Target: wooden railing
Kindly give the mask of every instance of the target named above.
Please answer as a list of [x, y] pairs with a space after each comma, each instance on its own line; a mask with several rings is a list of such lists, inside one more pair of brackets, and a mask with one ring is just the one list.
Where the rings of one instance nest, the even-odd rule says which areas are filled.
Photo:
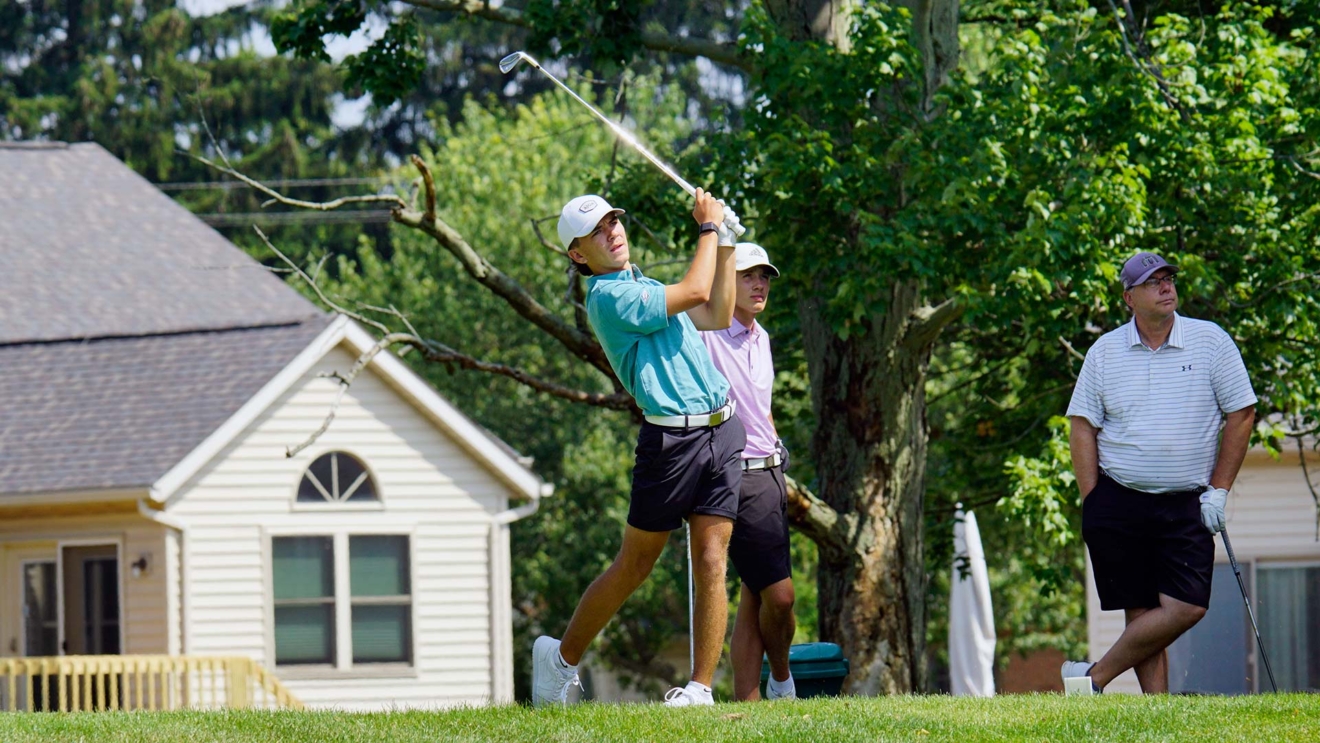
[[281, 682], [258, 663], [245, 657], [159, 656], [98, 656], [0, 658], [0, 711], [73, 711], [274, 708], [303, 709], [303, 705]]

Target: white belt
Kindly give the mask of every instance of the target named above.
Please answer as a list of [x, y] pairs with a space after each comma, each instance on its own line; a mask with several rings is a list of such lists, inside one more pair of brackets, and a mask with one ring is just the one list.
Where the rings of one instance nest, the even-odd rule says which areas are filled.
[[686, 428], [693, 427], [711, 427], [719, 425], [733, 417], [735, 410], [735, 403], [731, 401], [712, 413], [693, 415], [658, 416], [648, 415], [644, 417], [646, 421], [655, 425], [666, 427]]
[[742, 461], [742, 471], [754, 471], [773, 468], [782, 464], [782, 456], [777, 452], [767, 457], [744, 459]]

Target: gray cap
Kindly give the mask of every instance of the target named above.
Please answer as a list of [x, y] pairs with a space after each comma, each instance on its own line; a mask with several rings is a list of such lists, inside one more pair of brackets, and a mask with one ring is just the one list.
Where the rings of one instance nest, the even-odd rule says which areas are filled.
[[1170, 264], [1162, 257], [1153, 253], [1143, 251], [1136, 254], [1125, 262], [1120, 277], [1125, 291], [1146, 281], [1152, 274], [1163, 268], [1171, 269], [1175, 273], [1179, 270], [1177, 266]]

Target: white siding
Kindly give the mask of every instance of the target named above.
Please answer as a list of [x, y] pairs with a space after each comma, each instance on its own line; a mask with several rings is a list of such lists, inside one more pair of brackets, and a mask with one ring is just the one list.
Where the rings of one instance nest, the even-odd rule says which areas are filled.
[[[319, 427], [334, 403], [338, 383], [317, 375], [349, 369], [355, 359], [341, 348], [332, 351], [187, 484], [168, 512], [188, 525], [183, 558], [187, 609], [186, 651], [195, 654], [230, 653], [248, 655], [266, 664], [307, 704], [348, 709], [376, 709], [485, 703], [493, 696], [490, 555], [490, 516], [507, 507], [508, 489], [370, 370], [360, 375], [345, 395], [330, 429], [294, 459], [285, 459], [285, 448], [296, 445]], [[384, 532], [412, 535], [415, 673], [389, 678], [365, 678], [326, 670], [327, 678], [301, 678], [298, 670], [274, 667], [268, 557], [270, 535]], [[372, 472], [384, 506], [371, 511], [346, 507], [298, 509], [294, 503], [295, 490], [308, 464], [331, 449], [346, 451], [360, 458]]]
[[[123, 599], [121, 609], [123, 649], [124, 654], [160, 654], [170, 652], [170, 632], [167, 609], [167, 528], [133, 514], [40, 519], [0, 519], [0, 540], [5, 546], [36, 542], [49, 543], [48, 559], [56, 559], [56, 542], [93, 542], [121, 545], [120, 579]], [[11, 639], [17, 640], [19, 629], [11, 626], [10, 612], [0, 613], [0, 634], [7, 650]], [[149, 568], [143, 575], [133, 578], [129, 565], [143, 555], [149, 555]]]
[[[1316, 540], [1316, 506], [1306, 486], [1295, 448], [1276, 461], [1258, 449], [1249, 452], [1229, 499], [1226, 511], [1228, 531], [1240, 566], [1245, 574], [1257, 563], [1305, 559], [1320, 559], [1320, 544]], [[1088, 559], [1087, 580], [1088, 638], [1092, 659], [1098, 659], [1108, 650], [1122, 633], [1124, 627], [1123, 612], [1101, 612]], [[1135, 675], [1129, 670], [1106, 687], [1106, 692], [1141, 693]], [[1226, 565], [1229, 561], [1221, 540], [1216, 538], [1216, 562]], [[1320, 459], [1313, 456], [1307, 459], [1313, 475], [1320, 466]]]

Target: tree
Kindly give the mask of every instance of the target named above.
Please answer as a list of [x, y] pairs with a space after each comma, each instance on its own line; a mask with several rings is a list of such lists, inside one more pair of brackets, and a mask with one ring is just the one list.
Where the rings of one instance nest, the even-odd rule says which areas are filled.
[[[819, 591], [821, 637], [840, 642], [853, 663], [849, 692], [890, 693], [924, 689], [926, 576], [923, 531], [929, 436], [927, 393], [932, 361], [967, 356], [976, 372], [962, 376], [960, 430], [941, 431], [953, 456], [935, 489], [979, 482], [1002, 488], [1012, 481], [1003, 464], [1040, 451], [1050, 434], [1040, 417], [1061, 411], [1083, 348], [1125, 318], [1114, 284], [1119, 263], [1139, 246], [1159, 248], [1184, 265], [1189, 312], [1221, 322], [1243, 347], [1266, 414], [1289, 428], [1266, 433], [1303, 436], [1320, 422], [1320, 370], [1311, 348], [1320, 314], [1312, 293], [1320, 265], [1315, 226], [1318, 80], [1312, 31], [1274, 9], [1229, 5], [1191, 20], [1200, 9], [1061, 2], [1021, 11], [988, 4], [966, 8], [981, 33], [980, 68], [959, 67], [959, 6], [954, 2], [915, 0], [907, 8], [824, 0], [768, 0], [744, 13], [738, 48], [626, 27], [637, 50], [688, 51], [749, 71], [751, 86], [744, 127], [685, 161], [685, 168], [724, 175], [767, 247], [784, 257], [811, 379], [817, 497], [798, 490], [793, 517], [820, 548]], [[490, 265], [438, 217], [429, 198], [425, 210], [400, 203], [394, 220], [424, 232], [467, 260], [468, 272], [514, 304], [517, 311], [609, 377], [581, 324], [550, 318], [492, 275]], [[418, 0], [407, 3], [547, 31], [562, 45], [609, 36], [593, 25], [554, 26], [551, 10], [617, 20], [609, 0], [534, 0], [521, 11], [477, 2]], [[1019, 488], [1007, 508], [1065, 515], [1075, 505], [1065, 486], [1034, 487], [1027, 466], [1014, 466]], [[299, 7], [308, 14], [339, 6], [324, 0]], [[1045, 519], [1071, 537], [1066, 517]]]
[[[261, 55], [256, 42], [272, 11], [260, 2], [204, 17], [192, 17], [172, 0], [74, 0], [59, 3], [39, 1], [0, 4], [0, 139], [96, 141], [150, 181], [161, 183], [175, 197], [239, 243], [254, 244], [248, 225], [261, 206], [251, 193], [220, 187], [196, 188], [216, 176], [208, 167], [176, 153], [182, 151], [230, 160], [245, 171], [266, 179], [314, 179], [322, 184], [298, 189], [299, 195], [322, 202], [343, 189], [323, 182], [327, 179], [369, 175], [386, 166], [388, 150], [381, 137], [361, 128], [338, 128], [331, 119], [342, 89], [339, 71], [327, 63]], [[333, 246], [352, 251], [362, 227], [339, 218], [333, 225], [301, 218], [290, 230], [267, 224], [285, 247], [300, 255], [307, 251], [299, 245]], [[390, 252], [384, 224], [367, 225], [383, 254]]]

